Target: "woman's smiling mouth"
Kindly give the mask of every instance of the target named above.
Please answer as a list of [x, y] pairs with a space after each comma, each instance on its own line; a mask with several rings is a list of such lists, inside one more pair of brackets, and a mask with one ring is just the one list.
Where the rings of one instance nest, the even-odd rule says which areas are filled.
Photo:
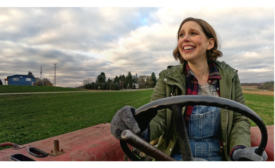
[[183, 50], [185, 53], [193, 51], [195, 48], [194, 46], [183, 46]]

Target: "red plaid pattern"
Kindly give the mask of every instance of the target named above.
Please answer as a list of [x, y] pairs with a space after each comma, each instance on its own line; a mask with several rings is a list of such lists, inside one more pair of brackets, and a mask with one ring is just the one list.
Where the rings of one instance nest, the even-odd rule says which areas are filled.
[[[186, 95], [198, 95], [198, 90], [199, 84], [198, 86], [198, 81], [195, 76], [191, 73], [191, 69], [190, 69], [187, 61], [185, 66], [186, 82]], [[221, 77], [217, 68], [214, 62], [212, 61], [210, 62], [208, 62], [209, 68], [209, 72], [208, 83], [216, 86], [215, 87], [215, 88], [219, 88], [219, 81], [217, 80], [221, 79]], [[187, 108], [184, 116], [186, 124], [188, 122], [190, 117], [193, 110], [193, 106], [187, 106]], [[217, 89], [217, 92], [220, 97], [220, 91], [221, 90]]]

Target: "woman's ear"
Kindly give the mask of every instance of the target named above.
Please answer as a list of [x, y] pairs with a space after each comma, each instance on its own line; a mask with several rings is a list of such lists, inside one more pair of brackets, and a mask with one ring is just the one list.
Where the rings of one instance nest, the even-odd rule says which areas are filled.
[[208, 43], [207, 50], [211, 50], [214, 46], [215, 42], [214, 38], [210, 38], [209, 40], [208, 38]]

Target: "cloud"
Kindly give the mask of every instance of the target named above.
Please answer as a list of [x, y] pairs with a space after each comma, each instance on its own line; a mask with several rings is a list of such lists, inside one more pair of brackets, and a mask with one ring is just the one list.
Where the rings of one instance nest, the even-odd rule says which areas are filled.
[[224, 55], [220, 60], [226, 62], [234, 68], [238, 69], [241, 82], [263, 82], [269, 80], [274, 80], [274, 8], [205, 8], [195, 7], [193, 8], [0, 8], [0, 80], [17, 73], [27, 74], [30, 70], [36, 77], [40, 77], [40, 67], [43, 66], [43, 76], [53, 81], [54, 69], [52, 64], [57, 63], [57, 86], [76, 87], [82, 84], [83, 79], [90, 77], [94, 79], [101, 72], [105, 72], [107, 77], [113, 78], [117, 75], [126, 75], [130, 70], [132, 74], [145, 75], [150, 75], [153, 71], [158, 77], [158, 73], [169, 65], [176, 65], [180, 63], [174, 60], [172, 53], [177, 44], [177, 31], [183, 19], [190, 16], [202, 18], [214, 27], [221, 43], [221, 50]]

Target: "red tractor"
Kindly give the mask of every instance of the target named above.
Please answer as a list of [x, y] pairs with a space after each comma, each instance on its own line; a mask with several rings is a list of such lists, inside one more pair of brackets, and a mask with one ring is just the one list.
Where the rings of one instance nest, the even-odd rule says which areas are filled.
[[[0, 146], [10, 145], [13, 148], [5, 149], [0, 151], [0, 161], [85, 161], [123, 161], [130, 160], [134, 161], [147, 160], [142, 157], [147, 155], [156, 160], [167, 161], [171, 161], [175, 160], [158, 150], [153, 146], [132, 133], [128, 129], [121, 133], [122, 140], [118, 141], [110, 132], [110, 123], [104, 123], [98, 125], [42, 140], [23, 145], [19, 145], [9, 142], [0, 144]], [[247, 107], [237, 102], [222, 98], [203, 96], [186, 95], [188, 96], [178, 96], [161, 99], [147, 104], [137, 109], [135, 118], [139, 124], [139, 122], [149, 122], [155, 115], [157, 110], [165, 108], [171, 108], [176, 126], [179, 139], [180, 150], [183, 150], [182, 155], [184, 161], [191, 161], [193, 160], [188, 141], [188, 137], [185, 128], [185, 124], [183, 118], [181, 117], [181, 107], [188, 105], [203, 105], [214, 106], [231, 110], [238, 112], [246, 116], [256, 123], [258, 127], [251, 127], [251, 142], [252, 146], [259, 146], [258, 150], [255, 152], [260, 155], [265, 150], [268, 156], [268, 161], [274, 161], [274, 126], [265, 126], [262, 120], [257, 114]], [[129, 150], [129, 145], [133, 149]], [[138, 153], [134, 151], [139, 151]]]

